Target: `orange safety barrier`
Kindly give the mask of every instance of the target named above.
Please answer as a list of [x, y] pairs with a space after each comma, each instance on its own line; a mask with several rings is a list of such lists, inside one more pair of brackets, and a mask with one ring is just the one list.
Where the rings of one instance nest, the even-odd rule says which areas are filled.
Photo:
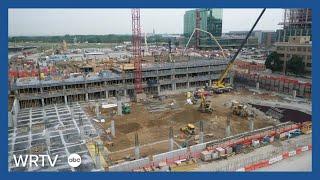
[[260, 161], [260, 162], [253, 165], [254, 170], [257, 169], [262, 168], [268, 166], [269, 166], [269, 161], [267, 160], [262, 160], [264, 161]]
[[296, 154], [301, 154], [302, 150], [302, 148], [300, 147], [296, 149]]
[[248, 165], [244, 167], [244, 168], [246, 172], [249, 171], [253, 171], [254, 169], [254, 165]]
[[289, 152], [284, 152], [282, 155], [284, 159], [288, 158], [289, 156]]

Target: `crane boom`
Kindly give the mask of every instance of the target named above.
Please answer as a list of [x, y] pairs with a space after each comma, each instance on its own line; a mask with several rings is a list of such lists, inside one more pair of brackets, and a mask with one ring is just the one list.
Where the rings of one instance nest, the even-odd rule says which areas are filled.
[[185, 53], [190, 42], [193, 36], [196, 31], [198, 32], [199, 31], [209, 34], [210, 38], [217, 44], [219, 48], [222, 52], [223, 57], [226, 59], [226, 57], [224, 53], [223, 49], [220, 45], [216, 38], [212, 35], [213, 34], [209, 32], [198, 28], [195, 28], [189, 39], [183, 52], [183, 54]]
[[236, 58], [243, 47], [247, 41], [252, 32], [259, 21], [264, 13], [266, 9], [267, 8], [264, 8], [255, 22], [251, 29], [248, 33], [246, 37], [242, 42], [240, 46], [237, 51], [229, 62], [226, 68], [220, 76], [217, 82], [216, 83], [218, 86], [222, 84], [224, 79], [227, 75], [231, 68]]

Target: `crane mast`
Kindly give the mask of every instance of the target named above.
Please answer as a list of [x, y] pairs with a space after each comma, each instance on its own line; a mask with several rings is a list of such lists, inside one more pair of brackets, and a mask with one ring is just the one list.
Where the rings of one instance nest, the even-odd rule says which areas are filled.
[[141, 35], [140, 16], [140, 9], [132, 9], [132, 52], [134, 63], [134, 83], [135, 93], [138, 94], [142, 93], [143, 92], [142, 83], [142, 67], [141, 60], [142, 62], [141, 49]]

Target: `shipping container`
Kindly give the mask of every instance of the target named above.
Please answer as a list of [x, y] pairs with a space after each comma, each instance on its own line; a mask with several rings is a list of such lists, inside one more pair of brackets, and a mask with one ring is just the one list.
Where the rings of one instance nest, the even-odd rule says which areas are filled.
[[221, 147], [217, 147], [219, 148], [216, 148], [217, 153], [218, 151], [219, 157], [220, 157], [224, 155], [225, 155], [225, 149]]
[[206, 162], [207, 161], [213, 160], [212, 159], [212, 155], [211, 157], [212, 152], [208, 151], [202, 151], [200, 154], [200, 156], [201, 160]]

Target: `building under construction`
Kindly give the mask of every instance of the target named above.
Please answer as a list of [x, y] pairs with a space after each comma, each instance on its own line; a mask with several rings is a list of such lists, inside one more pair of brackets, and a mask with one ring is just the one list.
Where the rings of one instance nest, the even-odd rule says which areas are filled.
[[[125, 68], [115, 68], [101, 72], [99, 75], [91, 76], [82, 75], [61, 80], [53, 80], [47, 81], [36, 78], [23, 79], [19, 79], [12, 85], [12, 89], [15, 93], [15, 97], [19, 103], [20, 108], [38, 107], [55, 104], [66, 104], [76, 102], [94, 100], [105, 99], [111, 97], [116, 97], [120, 91], [125, 96], [133, 97], [135, 93], [134, 88], [134, 73], [132, 67], [127, 69], [123, 66]], [[199, 59], [190, 61], [173, 63], [143, 64], [142, 69], [142, 83], [144, 91], [147, 94], [160, 95], [181, 90], [189, 90], [208, 85], [210, 86], [219, 76], [222, 70], [225, 69], [227, 63], [219, 60], [214, 60]]]
[[312, 9], [308, 8], [295, 8], [291, 9], [285, 9], [284, 12], [284, 21], [279, 24], [283, 25], [283, 29], [277, 31], [278, 35], [277, 36], [277, 41], [280, 42], [286, 42], [288, 41], [290, 36], [310, 36], [312, 41], [312, 35], [311, 31], [312, 27]]
[[[280, 154], [283, 159], [288, 158], [290, 153], [298, 154], [311, 149], [311, 80], [302, 80], [270, 73], [260, 61], [250, 62], [236, 59], [242, 48], [249, 42], [248, 38], [265, 11], [264, 9], [245, 38], [239, 39], [240, 48], [227, 50], [220, 47], [219, 51], [207, 51], [177, 47], [173, 52], [169, 42], [169, 47], [150, 46], [145, 48], [142, 55], [140, 15], [139, 9], [132, 9], [132, 44], [126, 45], [122, 44], [113, 50], [98, 49], [70, 50], [64, 40], [60, 49], [50, 49], [49, 55], [42, 51], [12, 58], [11, 69], [23, 68], [31, 72], [31, 77], [20, 77], [13, 73], [9, 80], [8, 139], [9, 158], [8, 163], [9, 171], [182, 171], [199, 170], [210, 163], [215, 171], [249, 171], [266, 166], [270, 162], [278, 161]], [[12, 155], [25, 155], [28, 154], [45, 155], [58, 157], [55, 167], [50, 167], [48, 162], [43, 162], [45, 166], [17, 166]], [[79, 167], [70, 167], [67, 162], [69, 156], [74, 153], [78, 154], [83, 159]], [[68, 59], [57, 61], [51, 58], [57, 50], [62, 57], [73, 56], [80, 60]], [[224, 164], [228, 163], [231, 156], [238, 156], [239, 162], [225, 168]], [[123, 50], [114, 58], [108, 55], [119, 52], [118, 48]], [[255, 150], [255, 158], [246, 156]], [[48, 71], [41, 66], [50, 67]], [[217, 54], [222, 54], [224, 58], [220, 58]], [[127, 56], [131, 51], [133, 56]]]
[[279, 30], [278, 31], [277, 43], [275, 44], [277, 53], [280, 54], [280, 60], [283, 61], [283, 73], [286, 73], [287, 69], [287, 62], [294, 56], [300, 57], [303, 61], [306, 73], [310, 75], [312, 68], [312, 10], [309, 8], [304, 9], [298, 8], [300, 9], [285, 9], [284, 14], [284, 21], [279, 24], [283, 25], [283, 29]]

